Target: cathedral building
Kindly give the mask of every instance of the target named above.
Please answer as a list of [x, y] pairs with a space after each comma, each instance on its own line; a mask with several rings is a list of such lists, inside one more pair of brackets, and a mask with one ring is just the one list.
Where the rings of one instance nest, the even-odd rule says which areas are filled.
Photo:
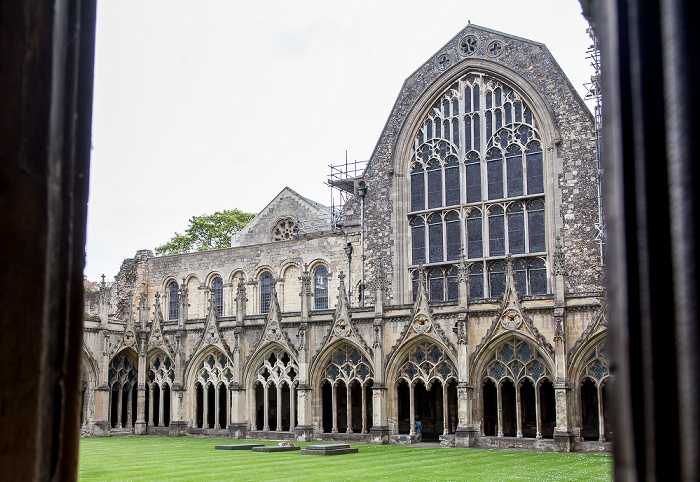
[[469, 24], [406, 79], [366, 167], [329, 181], [348, 194], [340, 214], [285, 187], [243, 230], [232, 236], [232, 248], [159, 257], [146, 250], [125, 261], [113, 284], [87, 296], [83, 360], [83, 433], [94, 436], [133, 434], [204, 435], [240, 438], [408, 444], [430, 439], [460, 447], [524, 447], [541, 450], [605, 449], [612, 436], [607, 418], [606, 387], [608, 375], [605, 275], [599, 242], [594, 237], [599, 207], [594, 118], [545, 45]]

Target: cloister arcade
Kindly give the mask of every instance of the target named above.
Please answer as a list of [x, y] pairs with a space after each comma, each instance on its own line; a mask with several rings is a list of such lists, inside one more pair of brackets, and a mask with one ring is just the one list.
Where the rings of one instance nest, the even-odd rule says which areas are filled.
[[608, 419], [607, 396], [607, 382], [609, 378], [609, 368], [607, 356], [607, 339], [594, 343], [592, 348], [586, 351], [586, 355], [583, 359], [584, 363], [579, 373], [577, 386], [581, 420], [581, 436], [586, 440], [613, 441], [611, 426]]
[[252, 429], [266, 431], [293, 431], [297, 424], [296, 403], [296, 389], [298, 385], [298, 377], [299, 369], [297, 364], [286, 350], [280, 347], [275, 347], [265, 355], [261, 364], [257, 367], [252, 384], [254, 396], [253, 412], [250, 419], [254, 422]]
[[372, 388], [374, 381], [374, 373], [371, 364], [360, 348], [350, 343], [344, 342], [335, 348], [325, 364], [320, 377], [320, 390], [319, 397], [321, 406], [319, 426], [324, 433], [361, 433], [366, 434], [372, 425], [373, 417], [373, 407]]
[[137, 365], [133, 353], [129, 350], [124, 350], [116, 355], [110, 363], [108, 375], [108, 383], [110, 390], [110, 398], [109, 402], [110, 410], [110, 424], [112, 428], [132, 428], [136, 419], [137, 387]]
[[232, 364], [224, 354], [217, 351], [212, 351], [201, 360], [195, 374], [194, 391], [194, 410], [192, 424], [193, 428], [216, 429], [222, 429], [227, 428], [230, 417], [230, 393], [228, 389], [229, 385], [233, 379]]
[[156, 352], [150, 360], [146, 378], [146, 390], [145, 397], [147, 409], [145, 415], [147, 424], [151, 426], [162, 427], [167, 427], [172, 419], [171, 408], [171, 387], [174, 380], [174, 374], [172, 361], [168, 356], [161, 352]]

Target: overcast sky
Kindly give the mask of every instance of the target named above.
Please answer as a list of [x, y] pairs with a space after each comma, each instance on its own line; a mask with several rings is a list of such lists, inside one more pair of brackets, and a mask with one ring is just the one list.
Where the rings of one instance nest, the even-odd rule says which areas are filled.
[[137, 249], [153, 249], [185, 229], [190, 216], [234, 208], [258, 213], [285, 185], [322, 204], [330, 204], [330, 189], [324, 185], [330, 165], [344, 163], [346, 149], [350, 160], [368, 160], [405, 79], [470, 22], [477, 25], [545, 43], [582, 97], [592, 71], [585, 52], [590, 43], [578, 0], [461, 1], [355, 0], [350, 2], [289, 0], [243, 1], [187, 1], [101, 0], [98, 4], [92, 151], [88, 219], [86, 275], [96, 281], [102, 273], [113, 280], [124, 258], [133, 257]]

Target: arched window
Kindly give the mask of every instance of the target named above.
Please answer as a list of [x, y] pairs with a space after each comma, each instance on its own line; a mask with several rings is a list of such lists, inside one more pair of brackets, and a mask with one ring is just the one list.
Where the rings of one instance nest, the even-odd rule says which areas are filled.
[[503, 163], [501, 151], [497, 148], [493, 148], [488, 151], [486, 156], [487, 168], [488, 190], [488, 199], [490, 200], [503, 198]]
[[504, 214], [503, 209], [500, 205], [493, 205], [489, 213], [489, 252], [490, 256], [500, 256], [505, 254]]
[[457, 300], [459, 295], [458, 270], [456, 266], [452, 266], [452, 267], [448, 269], [446, 273], [447, 285], [447, 300]]
[[500, 261], [491, 264], [489, 268], [489, 277], [490, 297], [498, 297], [502, 296], [505, 290], [506, 280], [506, 267], [504, 262]]
[[[546, 147], [543, 143], [537, 114], [516, 86], [508, 85], [491, 74], [471, 70], [449, 85], [433, 99], [413, 139], [410, 169], [410, 211], [408, 222], [411, 228], [412, 253], [410, 270], [414, 271], [422, 263], [439, 264], [442, 270], [444, 299], [449, 299], [448, 272], [458, 263], [460, 247], [464, 247], [468, 259], [481, 265], [483, 279], [480, 296], [491, 296], [490, 267], [510, 254], [521, 260], [516, 273], [518, 288], [522, 293], [535, 294], [531, 288], [530, 265], [537, 258], [546, 264], [548, 242], [545, 219], [546, 196], [545, 181], [549, 176], [544, 172]], [[534, 274], [538, 289], [543, 287], [538, 270]]]
[[317, 310], [328, 309], [328, 271], [326, 267], [320, 264], [314, 271], [314, 309]]
[[525, 261], [521, 259], [518, 259], [513, 261], [512, 267], [516, 290], [523, 295], [528, 294], [527, 289], [527, 278], [526, 265]]
[[432, 159], [428, 165], [427, 169], [428, 181], [428, 209], [442, 206], [442, 167], [440, 163], [437, 159]]
[[446, 240], [447, 258], [448, 261], [454, 260], [458, 260], [459, 258], [461, 243], [459, 214], [455, 211], [451, 211], [446, 214], [445, 219]]
[[531, 260], [528, 268], [530, 285], [530, 294], [543, 294], [547, 292], [547, 280], [546, 269], [544, 260], [540, 258]]
[[168, 286], [168, 320], [177, 320], [179, 316], [179, 287], [177, 282], [173, 281]]
[[524, 220], [523, 206], [519, 203], [513, 203], [508, 208], [508, 230], [509, 252], [512, 254], [518, 254], [525, 253], [525, 243]]
[[218, 316], [223, 316], [223, 283], [221, 277], [215, 277], [212, 281], [212, 290], [214, 294], [214, 301]]
[[260, 280], [260, 313], [267, 313], [269, 310], [271, 301], [272, 281], [272, 275], [268, 270], [262, 273]]
[[483, 267], [481, 263], [475, 263], [470, 266], [469, 271], [469, 278], [470, 298], [484, 298], [484, 286]]
[[428, 219], [429, 233], [429, 262], [439, 262], [443, 261], [443, 231], [442, 218], [440, 214], [437, 213], [432, 215]]
[[473, 209], [468, 216], [466, 221], [467, 237], [467, 250], [469, 259], [481, 258], [483, 255], [482, 230], [482, 219], [481, 210]]
[[412, 243], [412, 264], [417, 265], [425, 262], [425, 226], [424, 219], [418, 215], [411, 221]]
[[443, 301], [444, 297], [444, 279], [443, 270], [440, 268], [434, 268], [430, 270], [429, 277], [429, 285], [430, 301]]
[[425, 191], [424, 172], [422, 164], [418, 163], [415, 163], [411, 171], [411, 211], [419, 211], [425, 209]]

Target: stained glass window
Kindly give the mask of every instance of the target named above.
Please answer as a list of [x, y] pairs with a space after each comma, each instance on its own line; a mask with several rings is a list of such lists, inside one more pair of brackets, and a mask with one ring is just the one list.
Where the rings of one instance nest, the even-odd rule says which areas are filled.
[[457, 300], [459, 295], [458, 274], [458, 270], [456, 266], [452, 266], [454, 267], [449, 268], [446, 274], [447, 280], [447, 300]]
[[466, 222], [468, 243], [468, 258], [472, 259], [483, 257], [482, 230], [482, 219], [481, 212], [474, 208], [469, 215]]
[[328, 307], [328, 272], [326, 267], [320, 264], [314, 271], [314, 309], [318, 310], [327, 309]]
[[508, 230], [509, 252], [512, 254], [516, 254], [525, 253], [525, 243], [524, 220], [523, 206], [519, 203], [513, 203], [508, 208]]
[[445, 169], [445, 206], [451, 206], [459, 204], [460, 200], [460, 192], [459, 165], [456, 157], [451, 156], [447, 158]]
[[504, 217], [503, 208], [499, 205], [495, 205], [491, 207], [489, 214], [489, 256], [499, 256], [505, 254]]
[[481, 193], [481, 162], [478, 153], [472, 151], [467, 154], [466, 163], [466, 185], [467, 203], [479, 202], [482, 200]]
[[526, 152], [527, 164], [527, 170], [528, 194], [536, 194], [544, 192], [543, 177], [543, 155], [540, 143], [535, 140], [528, 145]]
[[447, 260], [450, 261], [459, 259], [461, 244], [460, 234], [461, 230], [459, 216], [456, 211], [449, 211], [445, 217], [446, 240], [447, 254]]
[[489, 268], [489, 277], [490, 297], [498, 297], [502, 296], [505, 290], [506, 280], [506, 266], [504, 262], [500, 261], [491, 264]]
[[417, 265], [425, 262], [425, 227], [423, 217], [416, 217], [411, 221], [412, 239], [412, 264]]
[[266, 313], [270, 310], [271, 296], [271, 290], [272, 274], [266, 271], [261, 274], [260, 280], [260, 313]]
[[429, 285], [430, 301], [442, 301], [444, 298], [444, 283], [443, 272], [441, 268], [433, 268], [429, 274]]
[[469, 271], [469, 276], [470, 298], [484, 298], [484, 288], [483, 267], [480, 263], [471, 265]]
[[532, 253], [546, 251], [545, 239], [544, 203], [540, 200], [535, 200], [528, 205], [528, 217], [529, 239], [529, 251]]
[[168, 320], [177, 320], [179, 316], [179, 287], [177, 282], [173, 281], [168, 286]]
[[429, 262], [438, 262], [443, 261], [443, 228], [441, 214], [432, 214], [428, 219], [429, 239]]
[[433, 208], [442, 206], [442, 167], [440, 163], [437, 159], [433, 159], [429, 164], [427, 169], [428, 179], [428, 208]]
[[522, 155], [520, 147], [515, 144], [511, 144], [506, 150], [507, 180], [508, 197], [522, 196], [523, 192], [523, 178]]
[[214, 301], [218, 316], [223, 316], [223, 283], [221, 277], [215, 277], [212, 281], [212, 288], [214, 295]]
[[412, 169], [411, 176], [411, 211], [417, 211], [425, 209], [425, 196], [424, 173], [423, 166], [419, 163], [415, 163]]
[[527, 278], [526, 265], [524, 260], [519, 259], [514, 261], [512, 265], [513, 273], [516, 289], [519, 293], [524, 295], [527, 294]]
[[546, 269], [544, 260], [540, 258], [536, 258], [530, 262], [529, 268], [530, 288], [530, 294], [543, 294], [547, 292], [547, 280]]
[[490, 200], [503, 198], [503, 164], [501, 152], [498, 148], [491, 148], [486, 155], [487, 168], [488, 190], [488, 199]]

